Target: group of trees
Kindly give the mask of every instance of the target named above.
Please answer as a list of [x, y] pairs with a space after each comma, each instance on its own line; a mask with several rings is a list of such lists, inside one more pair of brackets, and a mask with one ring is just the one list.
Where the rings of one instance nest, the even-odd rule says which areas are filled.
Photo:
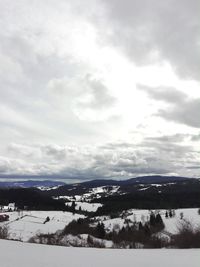
[[[141, 191], [134, 194], [117, 195], [105, 197], [106, 198], [97, 199], [94, 201], [98, 201], [104, 205], [98, 208], [95, 214], [97, 216], [109, 215], [121, 212], [124, 210], [135, 209], [148, 209], [152, 210], [157, 209], [164, 209], [171, 210], [169, 209], [192, 208], [196, 208], [200, 206], [200, 196], [199, 192], [193, 191], [195, 192], [178, 192], [180, 191], [172, 192], [164, 192], [161, 194], [146, 192]], [[168, 215], [170, 218], [169, 213], [171, 212], [168, 212]]]
[[175, 217], [175, 210], [173, 210], [169, 209], [171, 210], [166, 210], [165, 214], [165, 218], [170, 218]]
[[[152, 247], [151, 243], [154, 242], [154, 244], [156, 239], [155, 234], [160, 231], [164, 228], [164, 224], [161, 215], [158, 213], [156, 214], [152, 212], [150, 216], [148, 221], [144, 223], [140, 222], [132, 222], [126, 218], [124, 226], [120, 230], [120, 227], [113, 227], [112, 231], [108, 232], [105, 229], [104, 223], [100, 221], [96, 222], [92, 219], [86, 218], [88, 219], [78, 219], [77, 221], [73, 221], [66, 226], [61, 235], [66, 235], [70, 234], [74, 235], [87, 234], [94, 237], [102, 239], [110, 240], [119, 246], [124, 246], [124, 244], [128, 244], [129, 247], [136, 247], [137, 243], [145, 244], [146, 247]], [[159, 245], [153, 245], [158, 247], [161, 246], [159, 242]]]
[[70, 212], [75, 213], [76, 209], [76, 205], [75, 201], [72, 201], [72, 202], [66, 205], [66, 210]]
[[153, 231], [159, 231], [163, 230], [165, 226], [164, 227], [164, 223], [160, 214], [161, 213], [154, 214], [156, 213], [151, 212], [150, 216], [149, 225], [150, 223], [150, 228], [153, 229], [155, 230]]
[[[137, 247], [139, 243], [145, 247], [160, 247], [161, 245], [161, 241], [157, 242], [156, 233], [160, 232], [164, 228], [164, 224], [161, 215], [158, 213], [156, 214], [152, 212], [149, 217], [149, 221], [143, 222], [132, 222], [126, 219], [124, 220], [127, 222], [121, 229], [117, 227], [116, 227], [106, 236], [110, 239], [116, 244], [120, 247], [133, 247], [131, 248]], [[114, 230], [117, 229], [119, 230]], [[163, 244], [163, 239], [162, 242]]]
[[88, 218], [84, 219], [80, 218], [78, 220], [74, 220], [67, 225], [64, 229], [62, 233], [62, 235], [72, 234], [73, 235], [88, 234], [98, 238], [104, 239], [106, 237], [106, 233], [104, 224], [102, 222], [98, 222], [96, 226], [92, 226], [90, 225], [94, 222], [90, 219]]
[[0, 201], [1, 205], [8, 205], [8, 203], [12, 203], [14, 202], [19, 209], [22, 210], [26, 209], [31, 210], [66, 210], [65, 202], [64, 201], [60, 199], [58, 200], [54, 199], [38, 189], [34, 188], [5, 188], [1, 188], [0, 191]]

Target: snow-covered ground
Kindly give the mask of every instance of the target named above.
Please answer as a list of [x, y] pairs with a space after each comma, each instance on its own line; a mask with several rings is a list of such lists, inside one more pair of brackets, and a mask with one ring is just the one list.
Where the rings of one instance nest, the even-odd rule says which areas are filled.
[[73, 267], [85, 267], [83, 266], [92, 267], [119, 267], [123, 266], [130, 267], [134, 266], [141, 267], [175, 267], [179, 266], [184, 267], [199, 267], [200, 259], [199, 257], [200, 253], [199, 249], [182, 250], [166, 249], [143, 250], [105, 249], [76, 248], [52, 246], [34, 244], [11, 241], [0, 240], [0, 249], [1, 253], [0, 266], [5, 267], [64, 267], [68, 266]]
[[90, 192], [96, 194], [105, 193], [109, 192], [110, 195], [112, 195], [112, 194], [117, 192], [119, 190], [120, 186], [99, 186], [101, 187], [92, 188]]
[[90, 212], [94, 212], [100, 207], [102, 207], [102, 204], [98, 203], [94, 203], [82, 202], [76, 202], [76, 210], [78, 210], [81, 206], [81, 210]]
[[[84, 218], [84, 215], [74, 214], [70, 213], [72, 212], [52, 211], [24, 211], [20, 213], [16, 212], [11, 212], [7, 213], [10, 217], [8, 222], [0, 222], [0, 226], [4, 225], [8, 225], [9, 234], [9, 238], [23, 241], [28, 241], [29, 239], [37, 234], [41, 233], [45, 234], [50, 233], [54, 233], [58, 230], [63, 230], [66, 225], [73, 220], [80, 218]], [[44, 224], [44, 222], [48, 215], [49, 219], [50, 217], [50, 221]]]
[[[200, 226], [200, 215], [198, 214], [198, 210], [199, 209], [196, 208], [192, 209], [179, 209], [175, 210], [175, 216], [171, 218], [166, 218], [165, 215], [166, 210], [153, 210], [153, 212], [158, 212], [161, 214], [163, 221], [165, 225], [165, 231], [166, 231], [172, 234], [176, 233], [178, 225], [180, 224], [182, 220], [180, 219], [181, 215], [181, 213], [183, 214], [183, 218], [190, 221], [194, 226]], [[144, 222], [149, 220], [150, 211], [148, 210], [135, 210], [133, 209], [128, 211], [128, 215], [129, 213], [131, 215], [126, 216], [126, 219], [130, 219], [130, 221], [134, 222], [138, 222], [140, 221]], [[125, 220], [125, 219], [119, 218], [109, 219], [103, 216], [102, 219], [106, 229], [111, 230], [114, 228], [122, 228], [124, 224]]]

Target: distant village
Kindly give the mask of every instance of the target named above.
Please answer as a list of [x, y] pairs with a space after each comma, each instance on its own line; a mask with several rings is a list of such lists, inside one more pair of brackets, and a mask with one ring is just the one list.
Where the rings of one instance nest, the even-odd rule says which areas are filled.
[[0, 205], [0, 222], [7, 221], [9, 220], [9, 215], [4, 213], [7, 212], [12, 212], [18, 210], [15, 204], [16, 203], [10, 203], [6, 206]]
[[17, 209], [16, 205], [14, 204], [16, 203], [10, 203], [6, 206], [0, 205], [0, 212], [5, 212], [16, 211]]

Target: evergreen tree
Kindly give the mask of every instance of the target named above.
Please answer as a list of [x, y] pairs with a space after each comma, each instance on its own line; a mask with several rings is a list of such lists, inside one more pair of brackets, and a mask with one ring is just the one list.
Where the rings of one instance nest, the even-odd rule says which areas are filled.
[[156, 218], [154, 213], [152, 212], [150, 215], [150, 226], [155, 226], [156, 222]]
[[171, 209], [169, 212], [169, 217], [172, 218], [173, 216]]
[[161, 216], [159, 213], [156, 215], [155, 221], [156, 223], [156, 227], [158, 227], [158, 229], [163, 229], [164, 228], [164, 224]]
[[105, 227], [103, 223], [101, 222], [102, 223], [98, 222], [97, 227], [96, 226], [97, 237], [102, 238], [106, 237], [105, 236], [106, 231], [105, 233]]
[[151, 231], [147, 223], [146, 223], [144, 227], [144, 232], [146, 236], [151, 236]]
[[75, 212], [75, 208], [76, 206], [75, 201], [72, 201], [71, 208], [71, 210], [74, 214]]
[[175, 211], [176, 210], [172, 210], [172, 215], [174, 218], [176, 214]]
[[144, 228], [141, 222], [139, 222], [139, 231], [143, 231], [144, 229]]

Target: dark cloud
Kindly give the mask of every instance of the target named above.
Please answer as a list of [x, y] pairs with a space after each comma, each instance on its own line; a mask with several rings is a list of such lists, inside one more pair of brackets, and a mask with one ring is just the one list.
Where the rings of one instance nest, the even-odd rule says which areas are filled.
[[187, 95], [181, 91], [180, 91], [173, 87], [159, 86], [161, 87], [152, 87], [140, 84], [138, 84], [137, 87], [140, 91], [142, 90], [155, 100], [162, 101], [173, 104], [180, 104], [185, 101], [187, 100]]
[[139, 89], [144, 91], [151, 97], [155, 100], [160, 101], [162, 101], [170, 105], [170, 106], [164, 109], [161, 109], [155, 114], [166, 119], [167, 120], [169, 120], [187, 125], [192, 127], [199, 128], [200, 128], [200, 121], [198, 117], [199, 112], [200, 108], [200, 99], [188, 97], [187, 95], [173, 87], [152, 87], [140, 85], [137, 85]]
[[191, 141], [200, 141], [200, 134], [196, 134], [198, 135], [192, 135], [191, 137]]
[[177, 105], [171, 108], [172, 109], [168, 111], [164, 110], [160, 110], [158, 114], [160, 116], [168, 120], [170, 120], [188, 125], [189, 126], [197, 128], [200, 128], [200, 122], [198, 116], [200, 108], [200, 101], [199, 99], [196, 99], [192, 100], [184, 101], [178, 105]]
[[199, 45], [200, 23], [199, 18], [200, 2], [197, 0], [169, 0], [165, 1], [149, 0], [127, 0], [123, 1], [119, 0], [111, 0], [109, 1], [105, 1], [108, 24], [107, 28], [111, 28], [109, 36], [112, 41], [117, 47], [121, 47], [136, 64], [150, 64], [159, 60], [169, 61], [176, 72], [183, 78], [195, 79], [200, 80], [199, 69], [200, 69], [199, 50]]

